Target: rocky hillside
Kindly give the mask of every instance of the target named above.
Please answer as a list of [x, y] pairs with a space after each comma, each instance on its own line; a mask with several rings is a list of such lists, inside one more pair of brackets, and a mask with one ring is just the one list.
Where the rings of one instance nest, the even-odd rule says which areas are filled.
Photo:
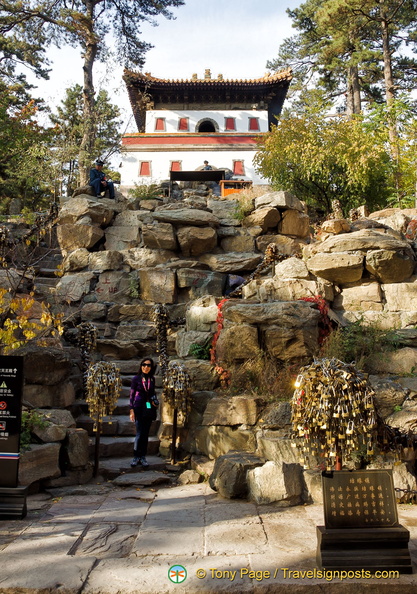
[[[415, 416], [412, 398], [417, 395], [417, 381], [409, 375], [417, 365], [417, 335], [414, 327], [417, 317], [416, 246], [414, 242], [417, 210], [389, 209], [352, 222], [340, 218], [327, 221], [315, 239], [303, 203], [287, 192], [270, 192], [253, 200], [253, 212], [243, 217], [237, 194], [221, 200], [202, 188], [187, 192], [182, 201], [128, 200], [119, 194], [117, 202], [80, 195], [66, 202], [61, 209], [56, 233], [63, 257], [63, 275], [50, 295], [56, 309], [62, 309], [72, 325], [89, 320], [99, 328], [98, 357], [111, 360], [126, 370], [126, 384], [140, 357], [155, 354], [155, 327], [151, 317], [155, 303], [166, 303], [171, 319], [186, 317], [185, 325], [171, 328], [168, 345], [170, 358], [183, 362], [193, 379], [193, 411], [181, 434], [183, 450], [193, 456], [193, 466], [206, 473], [213, 465], [213, 460], [235, 449], [257, 457], [254, 475], [268, 477], [279, 470], [282, 481], [281, 490], [269, 499], [292, 503], [310, 498], [302, 473], [297, 481], [290, 481], [287, 465], [297, 465], [297, 454], [289, 448], [289, 403], [268, 404], [250, 393], [226, 398], [216, 391], [220, 380], [209, 361], [193, 358], [193, 345], [207, 346], [216, 330], [220, 330], [216, 347], [217, 361], [223, 366], [241, 363], [264, 351], [280, 362], [298, 363], [311, 360], [318, 350], [318, 328], [320, 313], [315, 304], [301, 299], [322, 295], [330, 305], [333, 319], [343, 324], [359, 318], [398, 330], [399, 349], [380, 358], [376, 352], [370, 378], [392, 423], [405, 428]], [[240, 297], [221, 304], [223, 319], [219, 328], [219, 304], [239, 277], [247, 280], [262, 262], [267, 246], [272, 243], [288, 258], [246, 283]], [[76, 415], [82, 411], [76, 406], [79, 383], [71, 369], [60, 383], [74, 385], [62, 402], [62, 388], [53, 395], [46, 406], [65, 407]], [[172, 414], [167, 405], [162, 406], [159, 434], [162, 454], [168, 453]], [[415, 477], [406, 470], [414, 470], [412, 454], [396, 485], [416, 489]], [[260, 500], [268, 499], [257, 482], [252, 495]], [[35, 391], [41, 380], [25, 386], [26, 399]]]

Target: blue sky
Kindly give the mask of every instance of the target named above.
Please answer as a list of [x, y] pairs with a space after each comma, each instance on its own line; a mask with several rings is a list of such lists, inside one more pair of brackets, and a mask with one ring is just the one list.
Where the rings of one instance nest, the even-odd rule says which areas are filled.
[[[274, 58], [283, 39], [295, 33], [286, 12], [286, 8], [293, 8], [301, 4], [300, 0], [209, 0], [186, 0], [186, 4], [174, 11], [177, 20], [158, 19], [158, 28], [145, 23], [142, 28], [142, 38], [155, 46], [147, 54], [144, 70], [157, 77], [173, 79], [190, 78], [194, 72], [203, 77], [205, 68], [210, 68], [213, 77], [220, 73], [226, 78], [257, 78], [266, 73], [266, 61]], [[37, 94], [41, 96], [53, 107], [63, 99], [65, 88], [76, 83], [82, 84], [82, 65], [79, 48], [50, 48], [49, 55], [55, 65], [47, 82], [30, 80], [38, 86]], [[106, 66], [96, 64], [94, 72], [95, 89], [105, 88], [111, 93], [111, 100], [122, 108], [126, 116], [130, 111], [127, 95], [121, 76], [123, 68], [114, 58]]]

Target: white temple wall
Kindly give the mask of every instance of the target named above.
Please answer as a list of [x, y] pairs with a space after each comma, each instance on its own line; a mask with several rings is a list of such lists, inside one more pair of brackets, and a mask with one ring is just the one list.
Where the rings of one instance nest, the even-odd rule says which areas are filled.
[[[145, 132], [148, 133], [164, 132], [169, 133], [179, 132], [179, 124], [180, 118], [188, 118], [189, 122], [188, 132], [195, 133], [198, 122], [204, 119], [209, 119], [215, 122], [218, 127], [218, 132], [228, 132], [225, 128], [225, 122], [226, 118], [235, 118], [236, 127], [234, 132], [248, 133], [249, 132], [258, 132], [249, 129], [249, 118], [258, 118], [259, 124], [259, 132], [268, 132], [268, 115], [267, 111], [249, 110], [238, 110], [155, 110], [150, 110], [146, 112], [146, 125]], [[165, 118], [165, 130], [157, 129], [156, 122], [158, 118]]]
[[[130, 147], [122, 152], [122, 167], [121, 171], [122, 185], [122, 190], [132, 187], [136, 184], [146, 184], [157, 183], [170, 178], [171, 161], [181, 161], [181, 171], [190, 171], [195, 170], [203, 165], [203, 161], [207, 160], [213, 166], [217, 168], [230, 168], [233, 172], [233, 161], [238, 160], [243, 161], [245, 175], [236, 175], [235, 178], [240, 179], [251, 180], [256, 185], [265, 185], [269, 182], [255, 172], [253, 160], [256, 150], [206, 150], [202, 148], [189, 150], [139, 151]], [[150, 161], [150, 176], [139, 176], [141, 161]]]

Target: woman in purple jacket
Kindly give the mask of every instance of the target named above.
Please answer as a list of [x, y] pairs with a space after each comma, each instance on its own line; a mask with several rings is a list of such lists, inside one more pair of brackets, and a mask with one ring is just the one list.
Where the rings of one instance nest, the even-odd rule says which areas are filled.
[[139, 463], [144, 468], [150, 467], [146, 457], [149, 432], [152, 421], [156, 419], [157, 413], [157, 408], [159, 404], [155, 391], [155, 365], [152, 359], [148, 357], [141, 362], [139, 371], [132, 379], [130, 394], [130, 420], [135, 422], [136, 428], [136, 434], [134, 444], [134, 456], [131, 463], [131, 467], [136, 467]]

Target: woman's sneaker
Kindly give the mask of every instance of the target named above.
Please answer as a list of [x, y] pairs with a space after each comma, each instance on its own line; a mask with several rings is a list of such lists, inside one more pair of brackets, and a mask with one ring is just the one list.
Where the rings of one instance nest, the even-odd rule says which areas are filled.
[[135, 467], [137, 466], [139, 462], [139, 458], [135, 457], [134, 457], [131, 462], [130, 465], [131, 467]]
[[143, 468], [147, 468], [149, 467], [149, 463], [147, 461], [145, 457], [141, 457], [139, 460], [140, 463]]

